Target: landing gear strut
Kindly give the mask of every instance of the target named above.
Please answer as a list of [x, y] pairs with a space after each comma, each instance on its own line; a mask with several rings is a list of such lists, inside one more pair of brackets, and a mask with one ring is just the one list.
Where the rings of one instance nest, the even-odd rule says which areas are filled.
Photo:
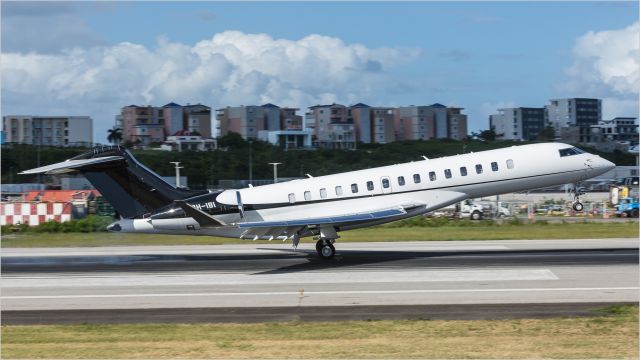
[[319, 236], [317, 237], [316, 250], [319, 256], [323, 259], [327, 260], [332, 259], [335, 255], [335, 248], [333, 244], [338, 237], [339, 237], [335, 228], [333, 227], [321, 227]]
[[574, 195], [574, 200], [572, 206], [573, 210], [580, 212], [584, 209], [584, 207], [580, 200], [580, 196], [584, 195], [586, 191], [582, 188], [578, 187], [578, 186], [577, 182], [572, 190], [572, 191]]
[[321, 239], [317, 241], [316, 246], [316, 250], [318, 254], [322, 259], [326, 259], [327, 260], [333, 258], [335, 255], [335, 248], [333, 245], [333, 239]]

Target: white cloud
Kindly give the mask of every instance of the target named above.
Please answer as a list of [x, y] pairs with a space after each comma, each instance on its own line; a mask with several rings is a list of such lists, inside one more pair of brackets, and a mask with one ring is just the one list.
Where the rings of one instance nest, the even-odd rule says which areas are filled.
[[420, 54], [420, 50], [397, 48], [369, 48], [360, 44], [347, 44], [338, 38], [312, 34], [299, 40], [275, 39], [265, 34], [247, 34], [236, 31], [225, 31], [192, 46], [160, 38], [155, 49], [130, 43], [63, 50], [57, 54], [14, 52], [4, 53], [1, 60], [2, 76], [3, 113], [46, 114], [57, 108], [65, 114], [82, 112], [95, 117], [96, 141], [104, 141], [106, 130], [113, 125], [113, 117], [123, 105], [144, 104], [162, 105], [170, 101], [195, 103], [199, 102], [212, 106], [260, 104], [270, 102], [286, 106], [306, 107], [318, 103], [337, 101], [367, 101], [385, 103], [385, 88], [394, 88], [396, 81], [387, 71], [391, 68], [416, 59]]
[[566, 96], [590, 96], [603, 98], [603, 117], [618, 116], [638, 116], [638, 94], [640, 90], [640, 21], [621, 29], [602, 31], [598, 32], [590, 31], [578, 38], [575, 43], [573, 49], [574, 63], [566, 70], [567, 80], [557, 88]]

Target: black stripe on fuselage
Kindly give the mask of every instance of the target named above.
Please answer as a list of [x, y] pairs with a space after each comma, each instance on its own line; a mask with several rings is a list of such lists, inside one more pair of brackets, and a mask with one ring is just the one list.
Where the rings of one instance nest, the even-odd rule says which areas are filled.
[[414, 190], [399, 191], [387, 193], [364, 195], [358, 196], [306, 201], [303, 201], [292, 203], [287, 202], [283, 203], [257, 204], [244, 204], [245, 211], [250, 210], [261, 210], [286, 207], [312, 204], [357, 199], [363, 198], [384, 196], [433, 190], [452, 189], [463, 187], [486, 184], [517, 180], [521, 180], [547, 176], [573, 173], [585, 171], [585, 169], [578, 169], [580, 170], [575, 170], [535, 175], [513, 178], [487, 181], [464, 184]]

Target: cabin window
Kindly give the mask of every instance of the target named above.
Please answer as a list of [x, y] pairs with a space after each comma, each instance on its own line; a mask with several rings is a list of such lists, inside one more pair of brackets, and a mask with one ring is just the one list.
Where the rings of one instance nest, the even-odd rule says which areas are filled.
[[467, 171], [466, 167], [460, 167], [460, 172], [461, 176], [467, 176]]
[[492, 171], [498, 171], [498, 163], [496, 162], [492, 162], [491, 165]]
[[311, 192], [309, 191], [305, 191], [304, 193], [304, 197], [306, 201], [310, 201], [311, 199]]
[[418, 184], [419, 183], [421, 182], [421, 179], [419, 174], [414, 174], [413, 177], [414, 183]]
[[429, 177], [430, 181], [435, 181], [436, 179], [436, 173], [434, 171], [430, 171], [432, 172], [429, 172]]
[[514, 163], [512, 159], [508, 159], [506, 162], [508, 170], [509, 169], [513, 169], [514, 167]]
[[403, 176], [399, 176], [397, 180], [398, 180], [398, 185], [400, 186], [404, 186], [405, 184], [405, 180]]
[[448, 179], [452, 177], [452, 174], [450, 169], [446, 169], [444, 170], [445, 178], [447, 178]]
[[366, 186], [367, 184], [367, 190], [372, 191], [374, 190], [374, 185], [372, 181], [367, 181]]
[[382, 178], [382, 184], [383, 188], [389, 188], [390, 186], [390, 182], [388, 178], [384, 178], [383, 180]]
[[358, 185], [354, 183], [355, 184], [351, 184], [351, 189], [352, 193], [357, 193], [358, 191]]
[[323, 198], [327, 198], [327, 192], [326, 188], [321, 188], [320, 191], [320, 197]]
[[341, 186], [336, 186], [335, 188], [335, 192], [337, 196], [341, 196], [343, 195], [343, 191]]
[[481, 174], [483, 171], [482, 166], [481, 164], [477, 164], [476, 166], [475, 164], [476, 172], [477, 174]]
[[294, 193], [290, 193], [288, 196], [289, 203], [294, 204], [296, 200], [295, 199], [295, 195]]

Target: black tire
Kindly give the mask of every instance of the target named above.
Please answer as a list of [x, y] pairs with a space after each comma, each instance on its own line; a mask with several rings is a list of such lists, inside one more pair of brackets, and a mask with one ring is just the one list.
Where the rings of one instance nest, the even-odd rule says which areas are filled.
[[475, 211], [470, 215], [471, 220], [482, 220], [483, 217], [481, 212], [477, 211]]
[[581, 202], [574, 202], [572, 206], [574, 211], [580, 212], [585, 208]]
[[332, 259], [335, 255], [335, 248], [332, 244], [328, 243], [327, 244], [323, 244], [318, 252], [319, 255], [322, 259], [327, 260]]
[[632, 209], [630, 213], [630, 217], [636, 218], [639, 217], [639, 210], [637, 209]]

